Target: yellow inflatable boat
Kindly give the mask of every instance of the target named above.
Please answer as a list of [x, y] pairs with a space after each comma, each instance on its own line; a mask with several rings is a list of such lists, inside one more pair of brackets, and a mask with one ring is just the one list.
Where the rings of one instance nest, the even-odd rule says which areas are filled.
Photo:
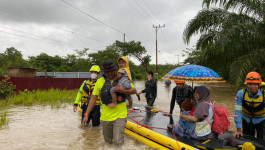
[[236, 138], [232, 136], [232, 132], [229, 131], [222, 135], [218, 135], [218, 139], [209, 140], [205, 141], [201, 141], [193, 139], [188, 139], [184, 137], [173, 135], [172, 132], [167, 130], [167, 125], [177, 123], [175, 122], [179, 120], [177, 116], [163, 116], [161, 111], [153, 111], [152, 108], [138, 105], [134, 105], [134, 107], [140, 110], [134, 110], [132, 109], [128, 110], [128, 120], [126, 126], [125, 133], [130, 136], [134, 137], [136, 140], [140, 141], [149, 146], [153, 148], [162, 149], [185, 150], [209, 149], [214, 150], [231, 150], [229, 149], [238, 150], [265, 150], [265, 140], [258, 139], [248, 136], [244, 136], [240, 138]]

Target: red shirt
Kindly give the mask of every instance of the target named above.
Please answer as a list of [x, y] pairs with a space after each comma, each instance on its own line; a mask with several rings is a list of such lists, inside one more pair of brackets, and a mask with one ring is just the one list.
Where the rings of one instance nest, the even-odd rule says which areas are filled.
[[195, 108], [193, 108], [193, 109], [189, 111], [189, 113], [192, 117], [195, 110]]

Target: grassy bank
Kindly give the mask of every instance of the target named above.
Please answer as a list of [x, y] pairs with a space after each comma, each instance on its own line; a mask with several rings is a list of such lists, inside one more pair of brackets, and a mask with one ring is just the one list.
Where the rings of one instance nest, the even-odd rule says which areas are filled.
[[20, 92], [19, 94], [8, 96], [5, 100], [1, 100], [0, 103], [0, 107], [2, 111], [0, 113], [0, 128], [5, 125], [8, 125], [9, 119], [8, 121], [7, 114], [7, 109], [12, 106], [30, 106], [37, 105], [46, 106], [50, 106], [53, 108], [58, 108], [67, 106], [65, 105], [74, 103], [76, 97], [77, 91], [78, 90], [67, 90], [53, 89], [52, 89], [44, 91], [45, 90], [38, 90], [30, 92], [28, 91]]
[[46, 91], [42, 90], [38, 90], [30, 92], [20, 92], [19, 94], [10, 96], [6, 99], [7, 103], [6, 105], [8, 106], [15, 105], [29, 106], [36, 105], [40, 105], [44, 106], [49, 105], [52, 107], [60, 108], [63, 104], [72, 103], [74, 102], [77, 92], [77, 90], [65, 90], [55, 89], [51, 89]]

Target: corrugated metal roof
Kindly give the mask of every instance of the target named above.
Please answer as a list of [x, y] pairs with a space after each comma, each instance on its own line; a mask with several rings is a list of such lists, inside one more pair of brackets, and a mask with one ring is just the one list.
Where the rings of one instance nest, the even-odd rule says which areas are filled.
[[[48, 77], [61, 78], [90, 78], [91, 76], [90, 77], [90, 72], [46, 72], [46, 73]], [[45, 76], [45, 72], [36, 72], [36, 77], [43, 77]]]

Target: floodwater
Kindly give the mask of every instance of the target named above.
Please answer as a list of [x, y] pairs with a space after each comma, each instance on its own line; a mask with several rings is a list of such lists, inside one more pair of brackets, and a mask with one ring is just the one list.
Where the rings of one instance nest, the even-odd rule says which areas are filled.
[[[81, 117], [79, 112], [75, 113], [72, 110], [72, 105], [68, 105], [64, 108], [52, 108], [48, 106], [16, 107], [8, 110], [8, 118], [10, 122], [8, 126], [0, 129], [0, 149], [28, 149], [57, 149], [87, 149], [100, 150], [107, 149], [114, 150], [118, 148], [104, 142], [102, 134], [101, 127], [93, 127], [89, 126], [84, 129], [81, 128], [80, 121]], [[216, 101], [218, 105], [224, 106], [228, 108], [229, 113], [234, 114], [234, 99], [236, 92], [232, 90], [229, 84], [225, 83], [215, 83], [211, 84], [203, 84], [210, 89], [211, 95], [211, 101]], [[175, 83], [171, 83], [171, 87], [165, 87], [162, 81], [158, 81], [158, 95], [154, 105], [158, 110], [169, 111], [172, 93], [172, 89], [175, 87]], [[118, 149], [130, 150], [137, 149], [146, 150], [153, 149], [129, 136], [125, 135], [125, 144]], [[147, 105], [143, 93], [141, 96], [141, 101], [138, 101], [135, 95], [133, 95], [134, 103], [143, 105]], [[135, 81], [134, 84], [138, 91], [143, 90], [145, 81]], [[235, 125], [232, 117], [230, 119], [231, 123], [230, 130], [235, 131]], [[175, 104], [174, 114], [179, 116], [179, 107]], [[200, 85], [202, 84], [194, 84], [194, 86]]]

